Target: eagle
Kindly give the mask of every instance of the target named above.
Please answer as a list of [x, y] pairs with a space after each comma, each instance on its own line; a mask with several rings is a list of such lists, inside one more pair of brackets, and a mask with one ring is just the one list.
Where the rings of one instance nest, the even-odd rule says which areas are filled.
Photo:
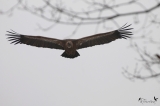
[[65, 50], [62, 54], [61, 56], [67, 58], [72, 58], [72, 59], [81, 55], [76, 51], [83, 48], [91, 47], [96, 45], [100, 45], [104, 44], [109, 43], [117, 39], [122, 39], [130, 38], [130, 35], [132, 35], [131, 29], [134, 29], [128, 27], [132, 25], [131, 24], [129, 25], [126, 24], [124, 25], [118, 29], [110, 32], [102, 33], [97, 34], [81, 38], [77, 39], [66, 39], [62, 40], [54, 38], [51, 38], [39, 36], [26, 35], [20, 34], [12, 30], [10, 31], [6, 31], [9, 33], [5, 35], [9, 36], [7, 38], [10, 42], [11, 40], [11, 44], [24, 44], [38, 47], [49, 48], [54, 49]]

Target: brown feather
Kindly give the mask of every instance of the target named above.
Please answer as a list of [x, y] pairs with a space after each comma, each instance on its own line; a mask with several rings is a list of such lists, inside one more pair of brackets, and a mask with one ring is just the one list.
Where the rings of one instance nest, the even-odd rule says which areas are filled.
[[6, 34], [6, 35], [10, 36], [8, 37], [9, 41], [13, 41], [10, 43], [16, 44], [20, 43], [29, 45], [39, 47], [49, 48], [60, 49], [64, 50], [62, 43], [62, 41], [57, 39], [44, 37], [38, 36], [31, 36], [19, 34], [13, 31], [12, 32], [10, 31], [6, 31], [11, 34]]
[[93, 35], [86, 37], [78, 39], [77, 38], [77, 42], [76, 46], [77, 44], [77, 49], [79, 49], [93, 46], [98, 45], [99, 45], [111, 42], [117, 39], [125, 38], [124, 39], [131, 37], [127, 35], [131, 35], [133, 34], [129, 31], [127, 31], [133, 29], [131, 28], [127, 28], [131, 25], [125, 26], [126, 24], [123, 26], [118, 30], [113, 31], [105, 33], [101, 33], [99, 34]]
[[80, 54], [75, 50], [79, 49], [93, 46], [98, 45], [99, 45], [111, 42], [117, 39], [125, 38], [124, 39], [131, 37], [128, 35], [132, 35], [132, 32], [129, 31], [133, 28], [127, 28], [131, 25], [127, 25], [127, 27], [125, 23], [125, 25], [120, 28], [120, 29], [113, 31], [105, 33], [102, 33], [86, 37], [78, 39], [69, 39], [61, 40], [53, 38], [49, 38], [40, 36], [35, 36], [25, 35], [19, 34], [12, 30], [10, 31], [6, 31], [10, 34], [6, 34], [8, 37], [9, 41], [14, 44], [25, 44], [38, 47], [42, 47], [58, 49], [65, 50], [63, 54], [60, 56], [68, 58], [74, 58], [80, 56]]

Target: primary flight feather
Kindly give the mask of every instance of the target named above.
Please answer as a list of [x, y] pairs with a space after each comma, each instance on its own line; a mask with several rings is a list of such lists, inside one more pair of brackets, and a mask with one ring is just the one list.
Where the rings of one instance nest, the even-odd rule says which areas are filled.
[[103, 44], [108, 43], [117, 39], [121, 39], [122, 38], [127, 39], [125, 38], [130, 38], [130, 35], [132, 35], [132, 32], [129, 31], [134, 28], [127, 28], [132, 25], [126, 25], [125, 23], [125, 25], [118, 29], [110, 32], [97, 34], [86, 37], [85, 37], [78, 39], [66, 39], [62, 40], [58, 39], [45, 37], [39, 36], [33, 36], [20, 34], [12, 30], [10, 31], [6, 31], [10, 34], [6, 34], [8, 37], [9, 41], [14, 44], [25, 44], [38, 47], [51, 48], [65, 50], [63, 54], [60, 56], [64, 57], [69, 58], [74, 58], [81, 55], [76, 51], [79, 49], [80, 49], [97, 45], [99, 45]]

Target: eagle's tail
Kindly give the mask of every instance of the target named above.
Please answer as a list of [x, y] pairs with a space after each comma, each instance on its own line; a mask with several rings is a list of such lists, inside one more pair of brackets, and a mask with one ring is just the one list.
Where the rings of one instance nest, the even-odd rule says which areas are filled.
[[67, 58], [74, 58], [80, 56], [80, 55], [76, 50], [75, 54], [70, 55], [66, 53], [66, 52], [65, 50], [61, 56]]

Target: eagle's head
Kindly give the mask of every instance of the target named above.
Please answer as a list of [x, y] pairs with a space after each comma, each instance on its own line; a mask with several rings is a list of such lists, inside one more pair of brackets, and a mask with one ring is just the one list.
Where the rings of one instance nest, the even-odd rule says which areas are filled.
[[72, 41], [67, 41], [66, 44], [67, 48], [73, 48], [73, 44]]

